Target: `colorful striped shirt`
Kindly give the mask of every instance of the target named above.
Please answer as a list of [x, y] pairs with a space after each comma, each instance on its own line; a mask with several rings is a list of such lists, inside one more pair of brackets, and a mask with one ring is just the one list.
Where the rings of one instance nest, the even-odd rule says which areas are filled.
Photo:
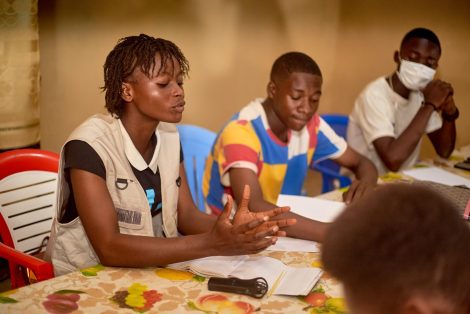
[[266, 201], [276, 204], [279, 194], [287, 194], [300, 195], [309, 166], [313, 162], [336, 158], [342, 155], [347, 147], [345, 140], [337, 135], [325, 121], [316, 113], [301, 131], [288, 130], [288, 143], [282, 142], [270, 129], [262, 103], [264, 99], [256, 99], [233, 116], [218, 135], [207, 160], [203, 182], [203, 192], [208, 206], [215, 211], [222, 211], [226, 198], [226, 194], [233, 195], [230, 184], [229, 173], [230, 168], [246, 168], [252, 170], [258, 177], [263, 196]]

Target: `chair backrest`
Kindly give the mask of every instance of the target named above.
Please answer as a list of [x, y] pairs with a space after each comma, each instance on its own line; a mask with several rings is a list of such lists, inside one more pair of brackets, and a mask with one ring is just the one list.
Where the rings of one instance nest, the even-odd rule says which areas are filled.
[[57, 175], [59, 163], [59, 155], [52, 152], [36, 149], [20, 149], [5, 152], [0, 154], [0, 234], [3, 243], [18, 250], [29, 254], [42, 251], [45, 247], [45, 238], [49, 235], [56, 206]]
[[319, 116], [328, 123], [338, 135], [346, 139], [348, 123], [349, 123], [349, 118], [347, 115], [337, 114], [323, 114]]
[[[328, 192], [334, 189], [339, 185], [339, 187], [343, 187], [349, 185], [351, 182], [349, 178], [345, 176], [340, 175], [340, 165], [332, 160], [325, 160], [311, 166], [322, 173], [322, 193]], [[346, 139], [349, 118], [347, 115], [337, 114], [322, 114], [321, 117], [327, 123], [331, 126], [334, 131], [340, 136]], [[339, 181], [339, 183], [335, 183], [335, 181]]]
[[178, 128], [184, 156], [184, 163], [188, 184], [194, 201], [200, 211], [205, 211], [205, 204], [202, 189], [202, 183], [205, 165], [205, 162], [209, 154], [216, 137], [216, 133], [201, 127], [193, 125], [178, 125]]

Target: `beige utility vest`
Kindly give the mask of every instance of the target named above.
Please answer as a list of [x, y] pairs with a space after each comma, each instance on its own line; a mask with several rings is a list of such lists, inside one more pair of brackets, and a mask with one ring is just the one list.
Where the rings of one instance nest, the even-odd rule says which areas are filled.
[[[103, 162], [106, 172], [106, 183], [117, 213], [120, 232], [126, 234], [149, 236], [154, 236], [151, 213], [146, 194], [134, 174], [125, 153], [123, 139], [118, 120], [108, 115], [94, 115], [72, 132], [66, 143], [72, 140], [81, 140], [89, 144], [98, 154]], [[100, 262], [89, 241], [79, 217], [68, 223], [59, 223], [62, 212], [70, 195], [70, 189], [64, 177], [64, 156], [62, 147], [60, 162], [57, 198], [57, 209], [46, 256], [53, 263], [56, 276], [80, 269], [94, 266]], [[180, 149], [179, 135], [176, 126], [172, 124], [160, 122], [158, 126], [160, 137], [160, 151], [157, 159], [161, 178], [161, 191], [163, 207], [162, 217], [163, 223], [163, 229], [167, 237], [177, 237], [177, 212], [178, 190], [181, 179], [179, 175]]]

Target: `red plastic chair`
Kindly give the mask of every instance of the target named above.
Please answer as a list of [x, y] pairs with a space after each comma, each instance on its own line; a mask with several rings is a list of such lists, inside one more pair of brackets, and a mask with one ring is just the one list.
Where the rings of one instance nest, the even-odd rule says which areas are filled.
[[[49, 236], [56, 205], [57, 174], [59, 163], [59, 154], [39, 149], [18, 149], [0, 153], [0, 234], [3, 243], [0, 243], [0, 257], [7, 259], [9, 263], [11, 287], [16, 289], [32, 282], [45, 280], [54, 277], [52, 264], [28, 254], [38, 253], [44, 250], [47, 242], [45, 240]], [[32, 272], [32, 277], [28, 276]]]

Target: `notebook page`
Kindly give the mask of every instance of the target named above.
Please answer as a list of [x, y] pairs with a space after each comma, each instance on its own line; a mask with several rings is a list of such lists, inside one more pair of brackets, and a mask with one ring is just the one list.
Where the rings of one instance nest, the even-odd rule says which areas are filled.
[[451, 186], [462, 185], [466, 186], [466, 187], [470, 188], [470, 180], [436, 167], [427, 167], [423, 168], [416, 168], [408, 170], [403, 171], [403, 173], [415, 179], [435, 182]]
[[278, 237], [277, 242], [266, 249], [266, 250], [277, 251], [285, 251], [306, 252], [320, 252], [319, 248], [316, 242], [307, 240], [293, 238], [287, 237]]
[[243, 255], [241, 256], [216, 256], [203, 258], [177, 263], [167, 265], [168, 268], [183, 270], [188, 270], [196, 274], [203, 276], [230, 277], [236, 277], [242, 279], [250, 279], [258, 277], [263, 277], [267, 282], [269, 286], [269, 294], [296, 295], [306, 295], [318, 280], [321, 274], [321, 270], [317, 268], [299, 268], [289, 267], [279, 260], [270, 257], [262, 256], [253, 256]]
[[173, 269], [190, 271], [198, 275], [204, 276], [227, 277], [242, 263], [249, 258], [247, 255], [242, 255], [240, 256], [213, 256], [177, 263], [170, 264], [166, 266]]
[[345, 203], [341, 202], [303, 196], [291, 195], [286, 195], [282, 194], [278, 196], [277, 206], [291, 206], [291, 211], [305, 217], [315, 220], [325, 222], [331, 222], [343, 211], [345, 207]]
[[262, 277], [266, 279], [269, 289], [269, 294], [284, 295], [291, 295], [295, 296], [300, 295], [307, 295], [311, 290], [322, 274], [322, 270], [318, 268], [309, 268], [305, 267], [301, 268], [287, 266], [279, 260], [270, 257], [260, 256], [250, 256], [250, 258], [246, 260], [235, 269], [230, 276], [245, 279], [251, 279], [257, 277]]
[[323, 273], [321, 269], [317, 268], [301, 268], [291, 267], [287, 266], [284, 275], [273, 292], [273, 294], [280, 295], [307, 295], [320, 278]]
[[231, 277], [235, 277], [243, 279], [250, 279], [258, 277], [263, 277], [267, 282], [270, 291], [274, 285], [275, 286], [277, 280], [283, 273], [287, 266], [279, 260], [270, 257], [262, 256], [250, 256], [250, 258], [246, 260], [235, 269], [230, 275]]

